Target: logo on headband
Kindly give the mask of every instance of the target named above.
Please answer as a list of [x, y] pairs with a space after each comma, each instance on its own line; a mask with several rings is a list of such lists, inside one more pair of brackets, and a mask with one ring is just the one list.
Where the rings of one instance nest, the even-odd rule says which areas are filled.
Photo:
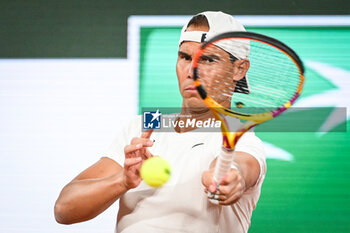
[[201, 38], [201, 42], [204, 42], [206, 38], [207, 33], [203, 33]]

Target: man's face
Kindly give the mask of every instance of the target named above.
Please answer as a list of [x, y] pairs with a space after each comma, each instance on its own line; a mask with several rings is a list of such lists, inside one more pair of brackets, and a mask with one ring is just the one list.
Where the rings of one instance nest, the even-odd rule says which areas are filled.
[[[223, 91], [223, 90], [230, 91], [234, 88], [233, 75], [234, 69], [228, 53], [213, 45], [208, 51], [203, 54], [203, 58], [199, 60], [199, 64], [198, 68], [200, 77], [203, 77], [202, 82], [205, 86], [206, 90], [210, 96], [214, 97], [215, 100], [226, 107], [230, 107], [230, 95], [220, 96], [216, 94]], [[180, 90], [183, 100], [184, 107], [192, 107], [202, 108], [206, 106], [198, 93], [193, 82], [193, 73], [192, 64], [194, 56], [200, 49], [201, 43], [188, 41], [182, 43], [179, 49], [176, 69]], [[186, 31], [208, 31], [208, 27], [190, 27]], [[226, 86], [221, 84], [226, 83]], [[232, 96], [233, 90], [231, 94]]]

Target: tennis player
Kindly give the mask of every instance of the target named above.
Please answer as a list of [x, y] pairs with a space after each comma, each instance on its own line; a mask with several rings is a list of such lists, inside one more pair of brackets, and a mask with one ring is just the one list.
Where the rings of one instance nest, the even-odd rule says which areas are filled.
[[[252, 213], [256, 206], [266, 171], [265, 155], [261, 142], [252, 131], [244, 134], [237, 144], [234, 159], [235, 166], [230, 171], [220, 182], [219, 188], [213, 180], [213, 173], [217, 155], [221, 148], [222, 142], [221, 133], [200, 132], [195, 128], [181, 128], [177, 126], [167, 133], [158, 133], [150, 131], [142, 132], [141, 127], [141, 117], [138, 117], [127, 126], [100, 160], [82, 172], [63, 188], [55, 205], [55, 216], [58, 223], [69, 224], [85, 221], [94, 218], [112, 205], [115, 201], [119, 200], [119, 209], [116, 228], [116, 232], [130, 233], [147, 232], [151, 233], [164, 232], [204, 232], [211, 233], [215, 232], [234, 233], [247, 232], [250, 226]], [[191, 63], [196, 52], [207, 37], [211, 37], [226, 31], [245, 31], [244, 27], [231, 16], [221, 12], [204, 12], [195, 16], [183, 28], [181, 33], [176, 70], [180, 91], [183, 98], [182, 113], [186, 115], [190, 114], [192, 118], [203, 121], [213, 118], [211, 111], [206, 108], [193, 85]], [[158, 189], [151, 188], [142, 181], [139, 173], [142, 162], [153, 155], [158, 155], [168, 160], [172, 167], [172, 176], [168, 183]], [[249, 67], [249, 60], [239, 58], [232, 61], [239, 68], [238, 81], [232, 83], [234, 90], [249, 94], [249, 87], [246, 73]], [[208, 190], [216, 195], [217, 204], [210, 203], [206, 194]], [[221, 104], [230, 106], [230, 102]], [[225, 54], [231, 57], [232, 53]]]

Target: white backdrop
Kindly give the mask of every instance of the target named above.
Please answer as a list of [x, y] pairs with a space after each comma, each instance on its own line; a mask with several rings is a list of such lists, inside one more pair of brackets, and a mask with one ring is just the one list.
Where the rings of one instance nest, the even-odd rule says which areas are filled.
[[113, 232], [118, 207], [116, 204], [92, 221], [68, 226], [60, 225], [55, 222], [53, 212], [54, 203], [61, 189], [66, 184], [80, 172], [98, 160], [113, 140], [122, 126], [128, 122], [131, 116], [137, 115], [137, 82], [132, 74], [129, 62], [125, 59], [23, 59], [7, 60], [1, 59], [0, 64], [0, 175], [0, 232], [7, 233], [17, 232], [24, 233], [29, 232], [44, 233], [65, 232]]

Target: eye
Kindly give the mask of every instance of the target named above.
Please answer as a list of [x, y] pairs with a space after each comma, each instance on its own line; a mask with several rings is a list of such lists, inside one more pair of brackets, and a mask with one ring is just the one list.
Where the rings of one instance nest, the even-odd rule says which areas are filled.
[[208, 56], [203, 55], [202, 57], [201, 55], [199, 62], [202, 63], [211, 63], [216, 61], [216, 59], [212, 58], [214, 57]]
[[187, 61], [191, 61], [192, 60], [191, 56], [185, 53], [179, 52], [179, 55], [178, 55], [180, 59], [186, 60]]
[[192, 58], [188, 55], [183, 55], [181, 58], [187, 61], [190, 61], [191, 59]]

